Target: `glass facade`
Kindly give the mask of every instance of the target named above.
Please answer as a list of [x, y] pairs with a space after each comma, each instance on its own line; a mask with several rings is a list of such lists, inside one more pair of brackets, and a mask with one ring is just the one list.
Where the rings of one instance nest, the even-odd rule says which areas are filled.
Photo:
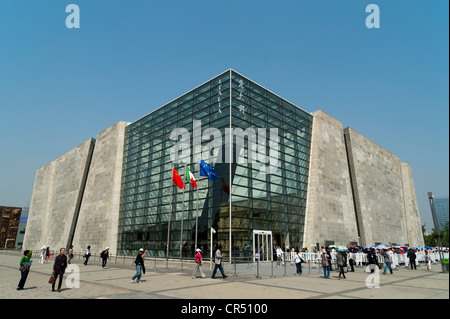
[[445, 226], [449, 221], [449, 197], [447, 196], [445, 197], [437, 197], [434, 199], [435, 207], [436, 214], [439, 225], [440, 231], [444, 230]]
[[[288, 242], [290, 246], [302, 247], [310, 151], [312, 116], [308, 113], [232, 70], [229, 70], [127, 126], [124, 151], [118, 245], [118, 255], [133, 255], [141, 247], [148, 249], [149, 256], [166, 257], [168, 236], [169, 238], [169, 258], [192, 258], [197, 234], [197, 246], [202, 247], [208, 258], [212, 227], [216, 230], [212, 238], [214, 245], [222, 245], [224, 256], [229, 256], [231, 247], [233, 256], [243, 256], [248, 248], [253, 246], [253, 230], [272, 230], [274, 242], [283, 246]], [[176, 163], [170, 157], [181, 138], [170, 136], [176, 128], [186, 129], [190, 153], [176, 153], [188, 155], [184, 162]], [[197, 179], [198, 188], [194, 189], [188, 183], [183, 191], [172, 182], [172, 166], [176, 169], [184, 181], [186, 164]], [[199, 158], [213, 167], [218, 177], [218, 182], [199, 175]], [[199, 156], [198, 149], [194, 147], [199, 140], [196, 132], [201, 132], [201, 144], [203, 152]], [[228, 143], [231, 126], [234, 136], [231, 150]], [[251, 143], [249, 137], [253, 131], [258, 143]], [[263, 172], [270, 165], [273, 170]], [[238, 138], [244, 147], [239, 147]], [[251, 161], [251, 150], [255, 151]]]

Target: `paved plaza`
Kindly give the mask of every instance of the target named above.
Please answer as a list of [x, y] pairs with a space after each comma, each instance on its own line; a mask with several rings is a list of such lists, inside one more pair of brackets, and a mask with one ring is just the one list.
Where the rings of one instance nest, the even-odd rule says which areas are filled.
[[[260, 278], [256, 278], [254, 268], [240, 264], [235, 276], [233, 265], [227, 265], [224, 269], [229, 278], [223, 279], [219, 276], [215, 279], [211, 279], [208, 263], [203, 267], [208, 278], [202, 280], [199, 275], [195, 280], [191, 278], [193, 263], [187, 262], [182, 266], [169, 264], [168, 270], [161, 264], [155, 267], [150, 260], [146, 262], [147, 271], [140, 284], [130, 282], [135, 270], [131, 263], [111, 262], [103, 270], [98, 260], [90, 260], [87, 266], [83, 265], [81, 260], [74, 260], [79, 269], [79, 288], [68, 288], [63, 281], [62, 292], [52, 292], [48, 280], [52, 271], [53, 256], [48, 264], [38, 264], [38, 258], [34, 259], [24, 290], [16, 291], [20, 276], [19, 268], [20, 254], [0, 253], [0, 299], [149, 299], [229, 299], [234, 300], [257, 299], [395, 299], [449, 299], [449, 275], [441, 273], [440, 264], [434, 264], [431, 271], [427, 271], [425, 267], [419, 267], [417, 271], [402, 267], [395, 271], [393, 275], [379, 273], [379, 288], [367, 288], [366, 281], [370, 275], [361, 268], [346, 274], [347, 279], [338, 279], [338, 271], [331, 272], [331, 278], [325, 280], [317, 268], [314, 272], [306, 266], [303, 276], [294, 276], [295, 268], [290, 265], [286, 268], [287, 276], [279, 268], [274, 277], [261, 269]], [[367, 282], [374, 284], [374, 279]]]

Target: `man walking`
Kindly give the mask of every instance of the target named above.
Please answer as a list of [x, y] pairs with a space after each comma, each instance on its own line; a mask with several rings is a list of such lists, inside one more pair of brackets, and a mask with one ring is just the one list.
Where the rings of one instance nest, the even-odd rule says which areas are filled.
[[141, 279], [142, 273], [143, 271], [145, 274], [144, 268], [145, 270], [144, 262], [144, 258], [147, 251], [142, 248], [140, 248], [139, 252], [135, 260], [136, 268], [136, 274], [132, 277], [131, 282], [132, 284], [136, 278], [136, 283], [141, 283]]
[[367, 255], [368, 266], [369, 268], [371, 273], [374, 273], [375, 271], [375, 267], [377, 267], [379, 268], [377, 256], [376, 255], [374, 249], [370, 249], [370, 250]]
[[415, 260], [416, 262], [416, 255], [414, 251], [410, 248], [407, 254], [407, 256], [409, 259], [411, 270], [416, 269], [417, 271]]
[[389, 268], [390, 272], [390, 274], [393, 274], [392, 268], [391, 266], [392, 262], [391, 258], [389, 254], [386, 250], [387, 249], [383, 249], [382, 255], [384, 260], [384, 270], [383, 274], [386, 274], [386, 269]]
[[298, 252], [294, 255], [294, 258], [296, 266], [296, 275], [299, 276], [302, 274], [302, 262], [306, 262], [305, 261], [302, 257], [301, 258], [300, 251], [296, 251]]
[[219, 269], [224, 279], [228, 277], [229, 276], [225, 275], [222, 265], [222, 259], [223, 257], [221, 251], [222, 251], [222, 247], [220, 244], [217, 250], [216, 249], [215, 258], [215, 266], [211, 278], [215, 279], [215, 275], [218, 268]]
[[67, 258], [65, 254], [65, 248], [60, 248], [60, 253], [55, 259], [53, 267], [53, 274], [55, 278], [55, 280], [52, 285], [52, 291], [55, 291], [56, 278], [57, 280], [59, 275], [58, 289], [57, 292], [61, 292], [61, 289], [63, 278], [64, 273], [67, 266]]
[[344, 271], [344, 266], [345, 260], [343, 255], [342, 252], [338, 252], [336, 255], [336, 259], [339, 272], [339, 277], [338, 275], [339, 280], [341, 279], [341, 275], [343, 275], [343, 278], [346, 279], [346, 277]]
[[103, 251], [102, 251], [101, 255], [102, 263], [102, 267], [104, 270], [107, 262], [108, 257], [109, 259], [109, 247], [105, 247], [107, 248]]

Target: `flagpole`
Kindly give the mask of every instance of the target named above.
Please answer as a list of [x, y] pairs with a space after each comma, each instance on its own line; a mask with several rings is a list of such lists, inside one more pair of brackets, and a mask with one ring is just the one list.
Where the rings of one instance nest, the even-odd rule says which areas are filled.
[[[180, 239], [180, 262], [182, 259], [182, 246], [183, 234], [183, 230], [184, 212], [184, 200], [185, 190], [186, 186], [184, 184], [183, 190], [183, 194], [182, 209], [181, 222]], [[185, 175], [186, 173], [186, 167], [185, 169]]]
[[170, 224], [172, 211], [173, 207], [172, 202], [173, 183], [172, 179], [173, 179], [174, 166], [172, 164], [172, 177], [170, 183], [170, 209], [168, 219], [168, 228], [167, 237], [166, 256], [166, 268], [168, 268], [168, 264], [169, 248], [169, 244], [170, 228]]
[[230, 265], [232, 261], [232, 219], [231, 221], [232, 215], [231, 193], [232, 185], [232, 172], [233, 150], [233, 141], [232, 118], [232, 71], [230, 68], [230, 98], [229, 96], [230, 105], [229, 109], [230, 114], [230, 118], [229, 122], [230, 128], [229, 153], [230, 158], [229, 159], [229, 181], [230, 185], [229, 208], [229, 255]]
[[196, 221], [195, 238], [195, 249], [199, 248], [198, 247], [198, 242], [197, 244], [198, 236], [198, 217], [199, 199], [199, 194], [200, 182], [200, 178], [197, 179], [199, 179], [197, 185], [197, 197], [196, 214]]

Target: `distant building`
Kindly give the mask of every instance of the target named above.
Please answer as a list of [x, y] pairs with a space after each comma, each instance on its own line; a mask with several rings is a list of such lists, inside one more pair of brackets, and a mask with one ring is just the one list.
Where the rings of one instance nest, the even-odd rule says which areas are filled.
[[442, 231], [445, 226], [445, 224], [449, 222], [449, 199], [448, 195], [443, 197], [435, 197], [434, 200], [435, 209], [440, 230]]
[[21, 211], [22, 213], [22, 208], [16, 207], [0, 206], [0, 249], [5, 249], [3, 248], [12, 249], [15, 247], [16, 237], [20, 221]]
[[21, 214], [20, 219], [19, 225], [16, 238], [15, 244], [15, 248], [21, 249], [22, 247], [25, 234], [28, 217], [29, 209], [29, 207], [24, 207]]

